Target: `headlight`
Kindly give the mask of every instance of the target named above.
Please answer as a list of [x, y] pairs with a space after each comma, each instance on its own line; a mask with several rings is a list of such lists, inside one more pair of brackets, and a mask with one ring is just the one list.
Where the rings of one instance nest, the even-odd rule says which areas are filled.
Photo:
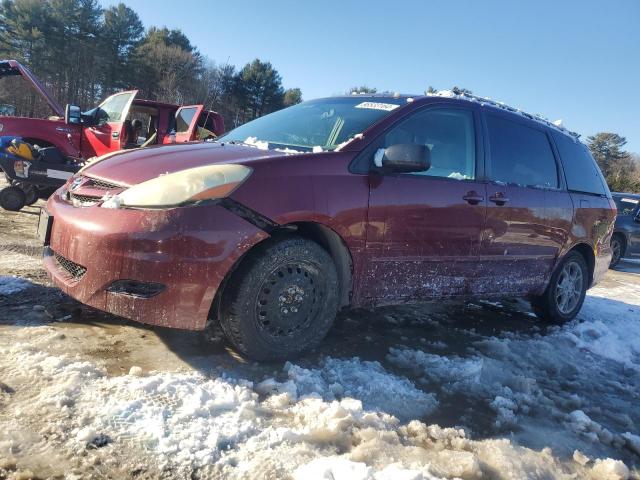
[[250, 174], [252, 170], [246, 166], [233, 164], [220, 164], [193, 168], [157, 177], [134, 186], [113, 197], [108, 198], [102, 203], [102, 208], [118, 208], [122, 207], [145, 208], [165, 208], [181, 206], [204, 200], [222, 198], [231, 194]]

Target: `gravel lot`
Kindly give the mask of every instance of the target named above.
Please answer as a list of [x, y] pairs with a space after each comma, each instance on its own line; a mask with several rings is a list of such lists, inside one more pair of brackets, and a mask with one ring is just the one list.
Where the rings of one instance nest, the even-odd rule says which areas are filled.
[[578, 320], [560, 328], [539, 323], [523, 301], [443, 303], [345, 312], [319, 349], [292, 363], [260, 365], [242, 360], [215, 335], [150, 328], [84, 307], [52, 287], [40, 263], [40, 246], [34, 236], [41, 202], [18, 213], [0, 212], [0, 478], [293, 478], [300, 479], [561, 478], [625, 479], [640, 476], [640, 262], [625, 261], [590, 293]]

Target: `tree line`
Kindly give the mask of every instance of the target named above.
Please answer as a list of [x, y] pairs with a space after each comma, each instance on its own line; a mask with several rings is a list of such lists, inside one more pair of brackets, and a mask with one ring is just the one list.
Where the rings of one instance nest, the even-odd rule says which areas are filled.
[[640, 193], [640, 155], [623, 150], [627, 142], [626, 138], [616, 133], [606, 132], [601, 132], [587, 138], [587, 143], [606, 180], [611, 191], [617, 192]]
[[[302, 94], [299, 88], [284, 89], [281, 76], [271, 63], [257, 59], [239, 68], [230, 64], [216, 64], [201, 53], [181, 30], [155, 27], [145, 28], [136, 12], [124, 4], [103, 8], [94, 0], [2, 0], [0, 4], [0, 58], [19, 60], [25, 64], [44, 82], [61, 104], [72, 103], [89, 109], [112, 93], [127, 89], [139, 89], [141, 98], [180, 104], [201, 104], [222, 114], [228, 128], [301, 101]], [[7, 103], [16, 108], [16, 114], [42, 117], [50, 114], [49, 108], [18, 78], [0, 81], [0, 104]]]

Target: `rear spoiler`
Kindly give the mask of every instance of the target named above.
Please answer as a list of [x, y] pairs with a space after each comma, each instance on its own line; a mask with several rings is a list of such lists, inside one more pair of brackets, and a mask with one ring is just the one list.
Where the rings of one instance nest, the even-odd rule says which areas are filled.
[[64, 108], [56, 101], [48, 90], [27, 67], [14, 60], [0, 60], [0, 79], [9, 76], [22, 76], [32, 87], [47, 103], [56, 115], [60, 117], [64, 117]]

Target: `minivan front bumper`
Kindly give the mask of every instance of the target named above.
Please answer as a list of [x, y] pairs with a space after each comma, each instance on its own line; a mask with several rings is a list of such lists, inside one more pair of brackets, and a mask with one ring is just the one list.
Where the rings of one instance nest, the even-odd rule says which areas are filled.
[[47, 210], [53, 218], [49, 248], [45, 250], [44, 264], [55, 284], [72, 297], [85, 304], [110, 313], [143, 323], [168, 327], [197, 330], [205, 327], [212, 302], [221, 283], [237, 261], [250, 248], [269, 235], [219, 205], [157, 210], [105, 209], [98, 206], [75, 207], [66, 201], [56, 192], [47, 203]]

